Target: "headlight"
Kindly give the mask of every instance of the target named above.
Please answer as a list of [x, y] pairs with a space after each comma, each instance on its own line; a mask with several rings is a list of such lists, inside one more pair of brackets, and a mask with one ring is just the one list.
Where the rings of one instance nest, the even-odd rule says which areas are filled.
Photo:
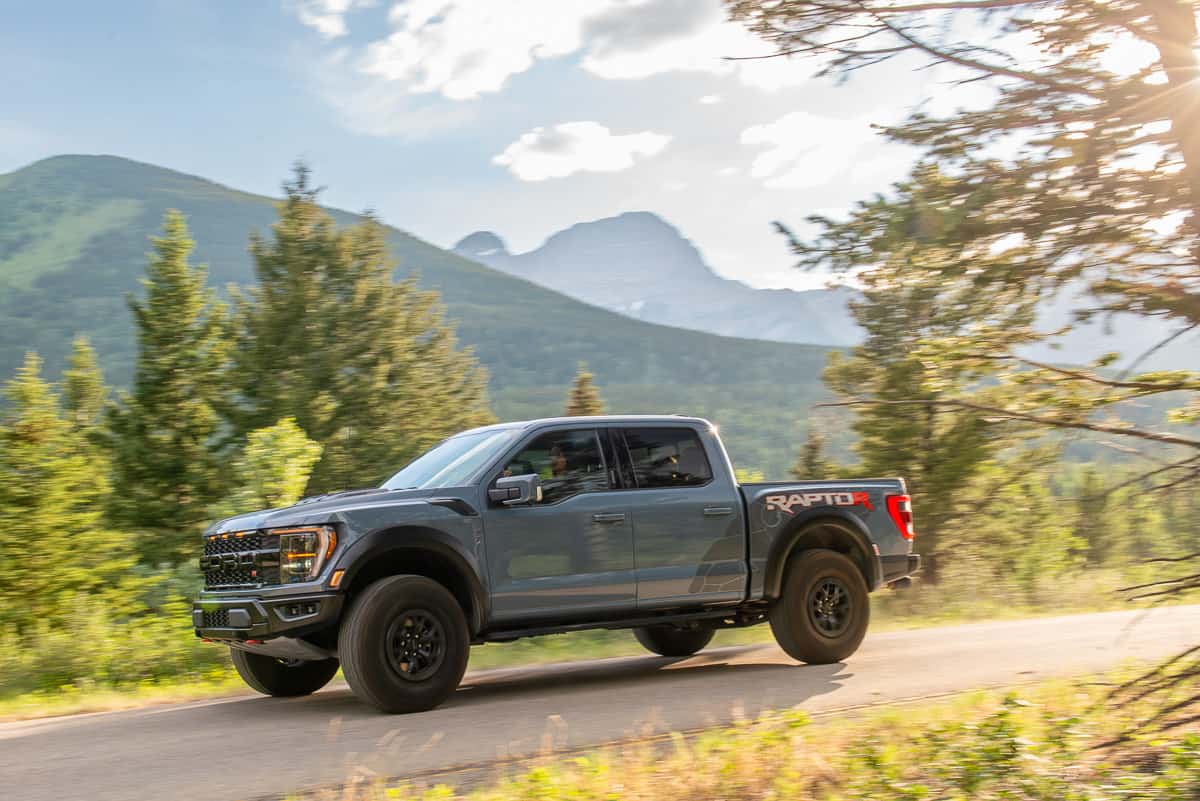
[[284, 584], [306, 581], [316, 578], [333, 553], [337, 542], [336, 532], [332, 526], [316, 526], [279, 529], [273, 530], [269, 533], [279, 536], [280, 568], [280, 582]]

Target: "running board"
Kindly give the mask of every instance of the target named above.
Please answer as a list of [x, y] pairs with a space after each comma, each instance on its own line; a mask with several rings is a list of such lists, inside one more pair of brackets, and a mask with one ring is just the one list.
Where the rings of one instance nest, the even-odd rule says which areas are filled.
[[765, 611], [731, 608], [714, 609], [685, 613], [669, 613], [604, 621], [595, 621], [546, 625], [506, 630], [496, 630], [481, 634], [475, 642], [479, 643], [494, 642], [508, 642], [527, 637], [602, 629], [614, 630], [656, 625], [682, 625], [704, 621], [719, 621], [717, 627], [726, 628], [754, 625], [765, 620]]

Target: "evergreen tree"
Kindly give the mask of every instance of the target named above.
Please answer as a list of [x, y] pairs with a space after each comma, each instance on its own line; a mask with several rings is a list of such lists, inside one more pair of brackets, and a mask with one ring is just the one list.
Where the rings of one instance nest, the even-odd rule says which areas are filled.
[[154, 250], [148, 263], [144, 299], [128, 301], [135, 318], [139, 348], [132, 391], [122, 395], [111, 415], [114, 487], [112, 517], [119, 525], [139, 533], [139, 550], [149, 563], [190, 558], [195, 554], [195, 539], [207, 521], [211, 505], [224, 493], [223, 461], [216, 447], [220, 422], [213, 403], [223, 393], [222, 370], [227, 355], [224, 340], [225, 312], [212, 291], [205, 286], [206, 270], [188, 263], [193, 246], [183, 215], [171, 211], [165, 217], [163, 235], [152, 239]]
[[414, 278], [396, 283], [382, 225], [368, 214], [362, 222], [339, 231], [330, 215], [318, 205], [318, 190], [310, 186], [308, 168], [298, 164], [268, 239], [255, 234], [250, 243], [258, 283], [237, 300], [231, 393], [224, 410], [240, 437], [289, 417], [324, 450], [308, 484], [309, 493], [376, 484], [421, 451], [450, 433], [490, 421], [486, 398], [486, 375], [469, 350], [459, 349], [452, 326], [445, 322], [437, 293], [419, 290]]
[[[824, 74], [843, 76], [907, 54], [927, 58], [950, 78], [995, 87], [991, 102], [938, 116], [919, 109], [905, 122], [883, 130], [886, 138], [917, 148], [923, 155], [910, 178], [888, 194], [860, 202], [845, 221], [814, 217], [820, 233], [810, 242], [794, 242], [803, 265], [884, 274], [898, 288], [931, 275], [939, 306], [962, 300], [962, 288], [987, 295], [999, 287], [1019, 293], [1027, 304], [1050, 303], [1089, 289], [1093, 298], [1077, 311], [1081, 319], [1118, 311], [1173, 323], [1174, 330], [1159, 346], [1200, 328], [1200, 56], [1196, 4], [1185, 0], [1121, 0], [1100, 4], [1078, 0], [981, 0], [977, 2], [909, 3], [886, 0], [729, 0], [732, 15], [791, 55], [817, 55]], [[1049, 428], [1096, 431], [1160, 450], [1174, 445], [1188, 457], [1146, 472], [1160, 489], [1200, 483], [1200, 438], [1140, 426], [1108, 423], [1097, 413], [1124, 402], [1169, 393], [1180, 401], [1173, 418], [1180, 422], [1200, 421], [1200, 374], [1180, 370], [1132, 374], [1150, 353], [1128, 353], [1130, 364], [1120, 376], [1035, 362], [1026, 357], [1029, 344], [1051, 340], [1061, 332], [1036, 330], [1031, 319], [1009, 329], [985, 325], [939, 343], [942, 354], [1020, 390], [1007, 405], [974, 410], [992, 419], [1013, 419]], [[921, 402], [947, 410], [968, 410], [973, 402], [963, 397], [885, 399], [889, 404]]]
[[233, 489], [229, 497], [222, 500], [212, 512], [215, 519], [265, 508], [276, 508], [291, 505], [300, 499], [313, 467], [321, 455], [321, 446], [306, 437], [294, 420], [287, 418], [270, 427], [251, 432], [242, 451], [232, 461], [230, 468]]
[[41, 359], [32, 352], [6, 387], [7, 414], [0, 426], [0, 505], [12, 523], [0, 529], [0, 584], [0, 631], [11, 626], [21, 633], [39, 625], [55, 625], [76, 613], [75, 598], [80, 595], [98, 596], [111, 592], [135, 561], [129, 537], [106, 528], [103, 516], [110, 489], [106, 469], [94, 461], [92, 448], [84, 433], [65, 417], [56, 393], [40, 376]]
[[108, 395], [108, 389], [105, 385], [95, 351], [86, 337], [80, 336], [75, 338], [67, 369], [63, 372], [63, 405], [68, 420], [77, 430], [90, 434], [94, 433], [102, 423], [102, 414]]
[[798, 480], [821, 480], [833, 477], [834, 471], [825, 455], [825, 439], [822, 433], [815, 426], [810, 423], [805, 441], [800, 454], [791, 470], [791, 475]]
[[604, 404], [593, 382], [594, 376], [587, 368], [586, 364], [581, 362], [578, 367], [572, 386], [568, 396], [564, 414], [568, 416], [591, 416], [603, 414], [604, 410]]

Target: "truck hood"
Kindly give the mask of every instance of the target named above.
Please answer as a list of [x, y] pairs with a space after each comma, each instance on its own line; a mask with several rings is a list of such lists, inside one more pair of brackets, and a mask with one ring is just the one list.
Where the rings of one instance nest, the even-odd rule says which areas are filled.
[[393, 490], [373, 488], [343, 491], [305, 498], [290, 506], [251, 512], [224, 519], [215, 523], [206, 530], [207, 534], [301, 525], [311, 525], [336, 521], [340, 513], [350, 510], [378, 504], [392, 504], [403, 501], [422, 500], [437, 495], [439, 491], [427, 489]]

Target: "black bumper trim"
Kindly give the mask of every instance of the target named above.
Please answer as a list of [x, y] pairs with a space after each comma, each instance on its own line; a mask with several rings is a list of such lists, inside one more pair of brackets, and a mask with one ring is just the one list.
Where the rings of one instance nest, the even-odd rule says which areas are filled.
[[326, 627], [338, 619], [345, 598], [341, 593], [327, 593], [272, 597], [208, 597], [203, 594], [193, 603], [192, 620], [196, 635], [206, 639], [230, 640], [265, 639], [286, 635], [294, 637], [310, 633]]
[[898, 555], [881, 556], [880, 560], [884, 584], [913, 575], [919, 570], [921, 561], [920, 554], [902, 554]]

